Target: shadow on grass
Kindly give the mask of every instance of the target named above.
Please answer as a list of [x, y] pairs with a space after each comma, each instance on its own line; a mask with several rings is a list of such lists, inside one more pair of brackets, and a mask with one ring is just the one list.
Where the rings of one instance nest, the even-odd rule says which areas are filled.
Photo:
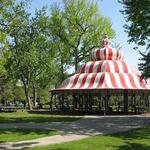
[[147, 126], [147, 127], [140, 129], [130, 130], [132, 131], [118, 133], [114, 134], [110, 134], [109, 136], [112, 135], [113, 137], [117, 137], [123, 139], [123, 140], [127, 140], [140, 139], [138, 140], [143, 139], [149, 139], [150, 141], [150, 126]]
[[[11, 150], [13, 148], [14, 149], [25, 150], [30, 147], [30, 146], [34, 144], [38, 144], [38, 142], [23, 142], [25, 143], [16, 144], [12, 144], [11, 146]], [[9, 150], [9, 146], [8, 148], [7, 145], [0, 145], [0, 149], [3, 150]]]
[[135, 143], [125, 142], [125, 144], [120, 146], [111, 146], [113, 149], [118, 150], [150, 150], [150, 146], [145, 144], [141, 144]]
[[55, 130], [48, 130], [44, 129], [44, 130], [42, 129], [38, 130], [40, 129], [0, 129], [0, 144], [2, 143], [16, 141], [29, 140], [42, 137], [50, 136], [58, 134], [59, 132]]
[[42, 115], [27, 115], [29, 114], [22, 116], [21, 115], [19, 116], [15, 115], [17, 116], [13, 115], [15, 116], [7, 116], [3, 115], [5, 116], [0, 115], [0, 123], [24, 123], [26, 122], [39, 123], [43, 122], [42, 123], [59, 122], [66, 122], [75, 121], [81, 118], [82, 117], [76, 117], [58, 116]]
[[68, 148], [52, 148], [54, 149], [50, 149], [53, 150], [71, 150]]
[[110, 147], [116, 150], [150, 150], [150, 126], [147, 126], [147, 127], [140, 129], [138, 129], [126, 132], [125, 132], [114, 134], [105, 135], [113, 138], [114, 137], [122, 140], [123, 141], [123, 145], [115, 145], [117, 146], [111, 145], [107, 145], [107, 147]]

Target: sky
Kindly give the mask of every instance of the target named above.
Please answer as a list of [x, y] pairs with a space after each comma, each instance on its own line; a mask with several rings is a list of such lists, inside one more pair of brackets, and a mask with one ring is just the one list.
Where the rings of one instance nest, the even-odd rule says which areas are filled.
[[[121, 13], [120, 10], [123, 10], [123, 6], [115, 0], [99, 0], [98, 5], [99, 3], [100, 10], [100, 14], [104, 16], [106, 16], [110, 18], [112, 24], [112, 28], [113, 28], [116, 34], [116, 35], [113, 41], [115, 43], [120, 44], [121, 48], [122, 51], [125, 59], [128, 63], [133, 65], [137, 65], [140, 61], [139, 62], [140, 55], [138, 52], [138, 51], [133, 50], [133, 47], [137, 46], [132, 43], [133, 44], [130, 44], [127, 42], [129, 38], [128, 39], [128, 34], [123, 30], [125, 30], [123, 26], [126, 22], [124, 17]], [[28, 12], [29, 10], [33, 15], [36, 8], [39, 9], [43, 6], [46, 5], [49, 7], [53, 4], [51, 3], [61, 3], [61, 0], [32, 0], [30, 8], [28, 8]]]

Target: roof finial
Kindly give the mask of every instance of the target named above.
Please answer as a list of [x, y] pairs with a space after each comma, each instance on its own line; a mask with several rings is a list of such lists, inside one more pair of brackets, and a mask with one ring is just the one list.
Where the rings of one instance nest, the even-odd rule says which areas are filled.
[[112, 43], [109, 39], [107, 34], [105, 32], [104, 35], [104, 39], [102, 41], [102, 46], [105, 47], [111, 47], [111, 43]]

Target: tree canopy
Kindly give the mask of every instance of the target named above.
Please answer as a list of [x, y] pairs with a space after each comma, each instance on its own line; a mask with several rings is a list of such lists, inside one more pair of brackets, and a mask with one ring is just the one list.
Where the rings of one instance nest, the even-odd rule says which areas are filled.
[[134, 42], [137, 46], [137, 47], [134, 48], [138, 48], [138, 46], [142, 46], [146, 45], [147, 49], [144, 53], [140, 48], [140, 54], [142, 55], [141, 64], [139, 64], [139, 67], [142, 72], [144, 78], [150, 78], [150, 72], [147, 70], [150, 70], [150, 58], [149, 60], [150, 52], [150, 1], [148, 0], [119, 0], [120, 3], [123, 4], [123, 10], [121, 11], [125, 16], [126, 22], [129, 23], [124, 26], [126, 31], [128, 34], [129, 38], [129, 42]]
[[59, 7], [55, 5], [52, 7], [52, 11], [50, 21], [50, 28], [53, 36], [58, 43], [59, 49], [62, 49], [64, 47], [67, 52], [69, 56], [70, 62], [70, 66], [71, 64], [76, 67], [75, 68], [75, 72], [77, 69], [79, 64], [86, 59], [87, 56], [89, 56], [89, 52], [94, 48], [99, 46], [99, 40], [103, 39], [104, 33], [108, 34], [110, 38], [114, 37], [114, 32], [112, 28], [110, 20], [106, 17], [100, 15], [99, 11], [98, 4], [93, 1], [89, 0], [65, 0], [63, 4], [64, 4], [64, 8], [59, 8]]
[[[56, 63], [54, 63], [54, 55], [53, 50], [51, 47], [50, 40], [47, 32], [48, 28], [46, 23], [47, 23], [48, 16], [46, 16], [46, 12], [45, 8], [40, 10], [36, 11], [34, 16], [30, 16], [32, 15], [26, 11], [26, 2], [22, 2], [17, 4], [13, 4], [11, 11], [7, 11], [7, 21], [3, 21], [5, 25], [1, 24], [1, 29], [4, 29], [5, 33], [7, 36], [5, 40], [8, 42], [6, 49], [4, 41], [1, 49], [3, 49], [2, 53], [6, 60], [6, 62], [3, 66], [7, 72], [7, 78], [16, 82], [21, 81], [24, 88], [25, 95], [29, 105], [29, 108], [32, 109], [32, 106], [30, 98], [35, 96], [35, 91], [39, 88], [44, 88], [55, 80], [55, 74], [57, 71]], [[1, 73], [2, 75], [4, 69], [2, 67]], [[32, 90], [34, 91], [31, 97]]]
[[0, 92], [2, 93], [0, 98], [3, 100], [8, 99], [21, 99], [21, 97], [26, 100], [30, 109], [32, 109], [32, 103], [36, 103], [36, 99], [41, 97], [45, 102], [45, 97], [48, 97], [47, 91], [52, 87], [57, 86], [68, 76], [67, 68], [75, 66], [75, 71], [81, 63], [87, 59], [91, 50], [99, 45], [99, 40], [101, 40], [105, 32], [112, 38], [114, 37], [114, 32], [111, 26], [111, 23], [109, 19], [100, 15], [97, 3], [91, 0], [64, 0], [61, 8], [59, 5], [53, 5], [50, 10], [50, 15], [46, 15], [48, 10], [46, 7], [35, 11], [35, 14], [30, 14], [27, 10], [29, 3], [25, 1], [7, 0], [9, 1], [2, 0], [0, 3], [0, 85], [1, 87]]

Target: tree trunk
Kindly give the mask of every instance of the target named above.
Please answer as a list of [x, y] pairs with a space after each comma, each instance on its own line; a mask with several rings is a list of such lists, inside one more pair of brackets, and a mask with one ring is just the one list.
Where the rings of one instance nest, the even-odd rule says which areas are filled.
[[35, 85], [33, 83], [33, 98], [34, 106], [36, 107], [37, 98], [37, 94]]
[[78, 52], [77, 47], [79, 46], [77, 46], [74, 51], [75, 51], [75, 61], [74, 59], [75, 63], [75, 73], [77, 71], [78, 67]]
[[65, 81], [64, 80], [64, 68], [62, 60], [61, 62], [61, 82]]
[[77, 71], [78, 67], [77, 57], [75, 57], [75, 73]]
[[29, 94], [29, 90], [26, 84], [24, 84], [24, 90], [26, 98], [26, 99], [28, 103], [29, 110], [32, 110], [32, 105], [31, 100]]
[[64, 63], [65, 63], [64, 59], [63, 54], [60, 49], [59, 50], [61, 57], [60, 58], [61, 64], [59, 65], [61, 65], [60, 69], [61, 67], [61, 82], [63, 82], [65, 78], [64, 75], [65, 70], [64, 69]]

